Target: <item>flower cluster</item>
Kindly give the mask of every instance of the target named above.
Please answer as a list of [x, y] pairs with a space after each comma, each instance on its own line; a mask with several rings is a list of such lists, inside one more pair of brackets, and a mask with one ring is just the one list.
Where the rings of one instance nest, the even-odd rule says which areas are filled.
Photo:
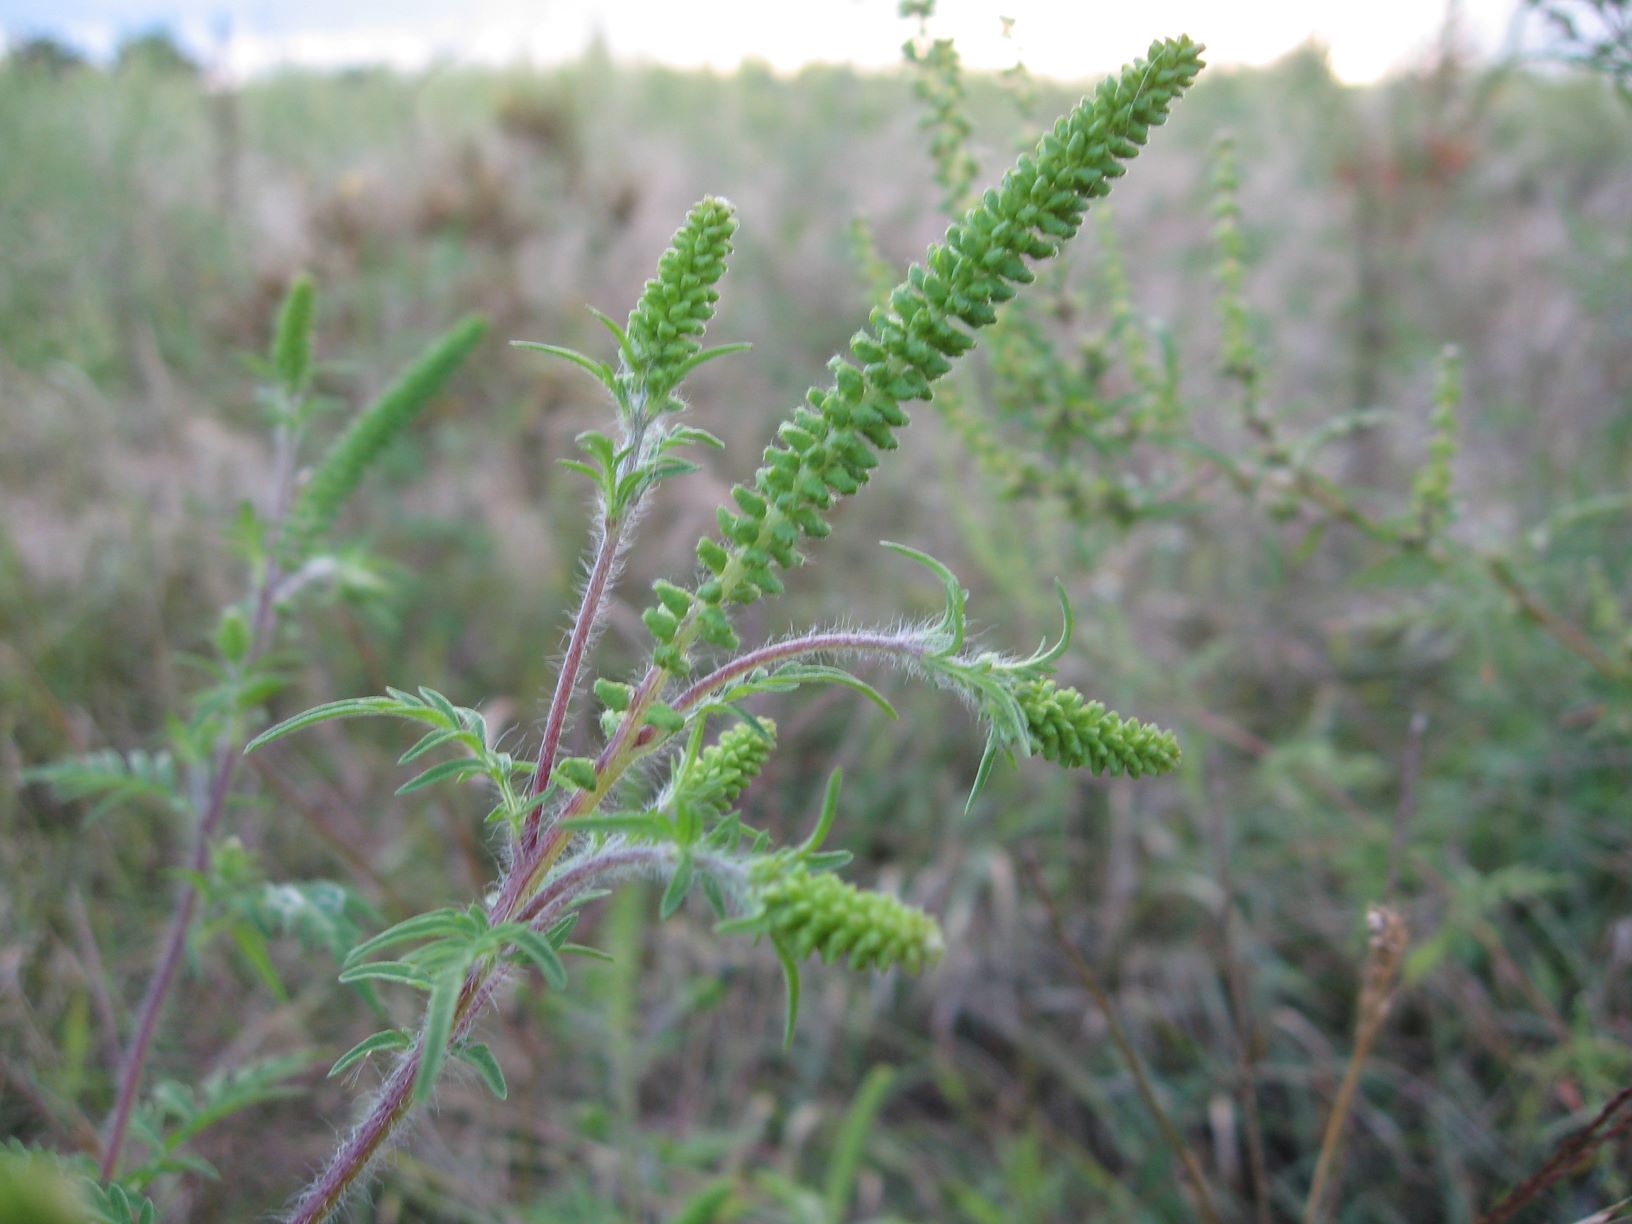
[[1413, 515], [1424, 536], [1432, 536], [1449, 524], [1455, 516], [1455, 502], [1453, 496], [1453, 464], [1459, 449], [1458, 434], [1458, 411], [1462, 397], [1462, 366], [1460, 354], [1455, 346], [1448, 346], [1440, 355], [1433, 410], [1430, 419], [1432, 432], [1428, 445], [1428, 462], [1417, 472], [1412, 489]]
[[[949, 228], [944, 244], [930, 247], [925, 265], [915, 265], [849, 345], [856, 362], [834, 357], [832, 386], [812, 389], [767, 452], [752, 487], [733, 488], [734, 509], [722, 507], [718, 514], [721, 537], [701, 540], [697, 553], [708, 573], [695, 595], [710, 610], [782, 590], [774, 569], [795, 565], [800, 536], [819, 538], [828, 534], [827, 513], [837, 498], [855, 492], [867, 482], [879, 452], [896, 447], [895, 431], [908, 423], [902, 402], [931, 397], [931, 387], [975, 341], [969, 332], [992, 324], [999, 306], [1034, 278], [1025, 261], [1049, 257], [1077, 231], [1090, 199], [1106, 194], [1115, 179], [1201, 68], [1199, 45], [1184, 37], [1151, 45], [1148, 59], [1135, 62], [1077, 106], [973, 208]], [[683, 663], [674, 650], [660, 663]]]
[[757, 888], [755, 897], [762, 908], [762, 929], [796, 962], [818, 953], [827, 964], [844, 957], [855, 970], [884, 969], [899, 965], [913, 974], [938, 961], [944, 946], [941, 928], [932, 916], [887, 894], [859, 889], [828, 873], [816, 873], [801, 865], [789, 868]]
[[716, 743], [705, 749], [684, 776], [683, 791], [688, 799], [724, 813], [761, 770], [775, 744], [775, 724], [767, 718], [759, 718], [755, 724], [740, 723], [725, 731]]
[[700, 353], [699, 341], [720, 297], [715, 286], [723, 276], [737, 224], [731, 204], [722, 198], [706, 197], [694, 205], [661, 258], [656, 276], [648, 282], [624, 329], [626, 363], [633, 385], [629, 387], [629, 406], [638, 414], [654, 414], [668, 409], [668, 397]]
[[1132, 778], [1169, 772], [1178, 766], [1181, 751], [1173, 733], [1108, 710], [1103, 703], [1085, 700], [1077, 690], [1059, 687], [1049, 679], [1034, 679], [1021, 686], [1014, 694], [1026, 717], [1035, 750], [1046, 759], [1068, 767], [1089, 767], [1093, 773], [1125, 774]]

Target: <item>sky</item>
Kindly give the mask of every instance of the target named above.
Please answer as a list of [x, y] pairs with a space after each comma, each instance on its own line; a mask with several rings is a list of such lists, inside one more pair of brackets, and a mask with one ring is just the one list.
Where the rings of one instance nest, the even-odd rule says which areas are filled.
[[[900, 44], [915, 24], [898, 18], [893, 0], [280, 0], [0, 0], [0, 35], [9, 41], [43, 33], [62, 38], [95, 56], [107, 56], [124, 36], [163, 27], [201, 58], [246, 77], [290, 63], [327, 68], [379, 62], [412, 70], [436, 62], [548, 64], [573, 59], [598, 36], [616, 58], [728, 70], [751, 58], [788, 72], [814, 61], [883, 68], [898, 62]], [[1021, 58], [1036, 75], [1074, 81], [1112, 70], [1157, 37], [1186, 33], [1207, 45], [1214, 66], [1267, 64], [1313, 39], [1328, 48], [1334, 73], [1348, 82], [1366, 83], [1419, 60], [1435, 42], [1447, 11], [1443, 0], [1097, 0], [939, 0], [933, 34], [955, 38], [967, 64], [998, 70]], [[1495, 56], [1508, 44], [1519, 0], [1456, 0], [1462, 36], [1475, 51]], [[1001, 17], [1013, 18], [1013, 39], [1003, 38]]]

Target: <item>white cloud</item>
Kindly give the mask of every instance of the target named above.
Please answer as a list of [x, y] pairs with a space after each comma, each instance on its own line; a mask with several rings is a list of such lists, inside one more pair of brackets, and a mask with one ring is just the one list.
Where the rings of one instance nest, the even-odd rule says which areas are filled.
[[[898, 61], [900, 44], [915, 25], [897, 18], [895, 0], [817, 0], [813, 4], [754, 0], [468, 0], [462, 4], [409, 0], [335, 4], [316, 0], [240, 0], [238, 4], [193, 0], [56, 0], [0, 0], [0, 28], [15, 36], [48, 29], [104, 56], [129, 32], [167, 25], [199, 52], [219, 52], [225, 36], [226, 61], [235, 72], [253, 74], [287, 63], [329, 68], [366, 62], [413, 68], [447, 57], [482, 63], [559, 62], [576, 57], [598, 32], [618, 57], [728, 70], [751, 58], [788, 71], [814, 60], [883, 68]], [[1139, 6], [1108, 0], [940, 0], [934, 31], [954, 38], [970, 66], [997, 70], [1014, 62], [1017, 45], [1033, 73], [1076, 80], [1108, 72], [1142, 50], [1151, 38], [1184, 32], [1209, 45], [1209, 61], [1219, 65], [1268, 63], [1313, 39], [1326, 46], [1338, 76], [1367, 82], [1419, 59], [1439, 34], [1446, 7], [1431, 0], [1377, 0], [1312, 3], [1307, 0], [1148, 0]], [[1460, 0], [1464, 31], [1478, 51], [1496, 54], [1511, 18], [1515, 0]], [[999, 14], [1016, 18], [1014, 42], [1002, 39]]]

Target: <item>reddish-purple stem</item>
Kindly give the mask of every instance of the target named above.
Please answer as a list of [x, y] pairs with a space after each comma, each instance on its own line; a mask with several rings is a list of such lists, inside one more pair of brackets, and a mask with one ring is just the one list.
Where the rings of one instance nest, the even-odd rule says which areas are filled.
[[697, 681], [677, 697], [673, 704], [675, 711], [683, 712], [691, 708], [703, 697], [755, 669], [802, 655], [828, 653], [897, 653], [921, 656], [925, 648], [920, 638], [914, 635], [835, 631], [789, 639], [758, 648], [734, 659]]
[[[535, 797], [543, 792], [549, 783], [565, 721], [575, 690], [587, 647], [600, 616], [608, 584], [621, 544], [622, 523], [614, 518], [605, 522], [600, 544], [570, 636], [547, 716], [543, 739], [529, 793]], [[528, 815], [523, 841], [524, 854], [536, 847], [541, 831], [542, 809], [535, 807]]]
[[[326, 1219], [342, 1200], [359, 1175], [380, 1152], [399, 1123], [412, 1107], [414, 1086], [422, 1056], [422, 1046], [417, 1045], [400, 1060], [384, 1084], [369, 1114], [341, 1145], [322, 1174], [312, 1183], [296, 1204], [289, 1224], [313, 1224]], [[508, 967], [502, 963], [488, 967], [477, 966], [470, 969], [460, 995], [450, 1045], [467, 1038], [478, 1014], [505, 977]]]
[[[412, 1107], [413, 1090], [422, 1056], [422, 1046], [417, 1045], [402, 1058], [387, 1079], [368, 1114], [336, 1152], [326, 1169], [301, 1197], [290, 1218], [290, 1224], [315, 1224], [326, 1219], [385, 1145]], [[516, 920], [540, 924], [551, 919], [572, 898], [607, 872], [665, 858], [662, 847], [628, 847], [574, 864], [531, 900]], [[510, 967], [502, 961], [492, 965], [472, 967], [461, 990], [449, 1045], [466, 1039], [480, 1011], [506, 977]]]
[[[99, 1170], [99, 1178], [106, 1183], [115, 1175], [156, 1029], [158, 1018], [180, 965], [199, 892], [194, 880], [208, 869], [210, 843], [221, 822], [240, 757], [237, 744], [226, 738], [216, 748], [214, 772], [204, 810], [195, 833], [189, 863], [191, 871], [178, 896], [164, 947], [141, 1004], [136, 1027], [121, 1066], [118, 1091]], [[253, 592], [255, 607], [250, 648], [240, 667], [250, 669], [269, 646], [275, 617], [275, 596], [282, 574], [276, 561], [270, 559]], [[274, 537], [280, 531], [291, 501], [296, 454], [294, 438], [285, 430], [278, 433], [270, 520]]]
[[[489, 922], [521, 921], [537, 926], [549, 922], [574, 895], [606, 872], [663, 857], [661, 848], [631, 847], [573, 865], [531, 897], [538, 873], [553, 860], [570, 831], [561, 823], [585, 811], [599, 792], [579, 791], [548, 817], [537, 808], [489, 912]], [[365, 1121], [355, 1130], [299, 1202], [290, 1224], [316, 1224], [327, 1217], [370, 1163], [411, 1108], [413, 1085], [421, 1055], [417, 1047], [398, 1064]], [[834, 631], [793, 639], [752, 650], [691, 685], [674, 703], [682, 711], [728, 682], [761, 667], [811, 653], [923, 653], [920, 641], [907, 635]], [[602, 601], [618, 547], [614, 524], [609, 524], [594, 563], [552, 703], [531, 793], [539, 794], [547, 782], [578, 670]], [[642, 731], [642, 716], [668, 679], [668, 672], [652, 666], [638, 684], [619, 726], [596, 760], [597, 771], [604, 775]], [[468, 1033], [479, 1004], [489, 998], [507, 971], [502, 965], [468, 977], [457, 1011], [453, 1041]]]
[[[210, 845], [225, 813], [227, 798], [241, 757], [236, 742], [227, 739], [217, 746], [214, 772], [205, 808], [196, 830], [189, 859], [190, 872], [182, 885], [161, 955], [140, 1007], [136, 1028], [121, 1067], [118, 1092], [99, 1171], [100, 1180], [108, 1183], [115, 1175], [161, 1011], [180, 965], [198, 898], [196, 878], [208, 870]], [[242, 666], [251, 667], [266, 647], [271, 634], [276, 567], [269, 567], [257, 597], [252, 647]]]

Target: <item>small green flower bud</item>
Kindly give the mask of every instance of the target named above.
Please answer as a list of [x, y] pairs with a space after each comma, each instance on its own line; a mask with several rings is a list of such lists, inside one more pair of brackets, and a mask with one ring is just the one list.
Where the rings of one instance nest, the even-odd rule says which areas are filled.
[[668, 610], [662, 607], [647, 608], [642, 615], [642, 619], [652, 634], [661, 642], [666, 644], [672, 642], [678, 626], [678, 621]]
[[690, 609], [693, 596], [688, 592], [665, 579], [659, 579], [653, 583], [653, 588], [664, 608], [676, 617], [683, 617]]
[[576, 789], [593, 792], [598, 787], [598, 776], [594, 761], [585, 757], [573, 757], [561, 760], [557, 765], [554, 772], [555, 777], [563, 783]]
[[679, 731], [685, 726], [685, 717], [671, 707], [661, 702], [654, 702], [647, 708], [644, 722], [670, 735]]

